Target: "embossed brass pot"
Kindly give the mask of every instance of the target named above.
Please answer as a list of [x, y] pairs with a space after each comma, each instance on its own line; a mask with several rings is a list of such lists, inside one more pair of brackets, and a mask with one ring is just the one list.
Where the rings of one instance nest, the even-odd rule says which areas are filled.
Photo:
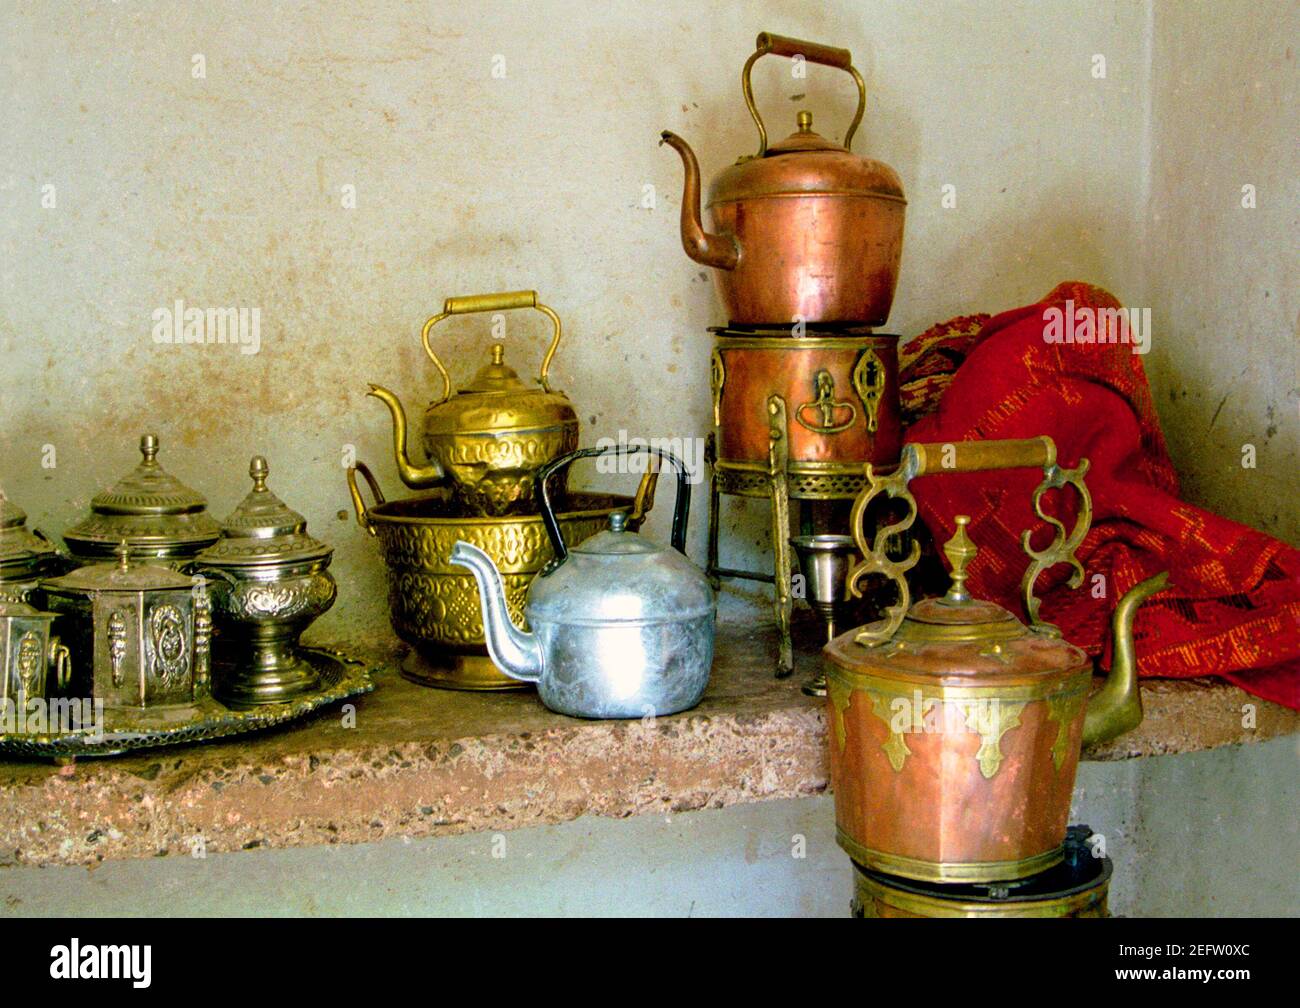
[[[1086, 460], [1075, 471], [1059, 468], [1051, 439], [905, 446], [898, 472], [871, 480], [854, 507], [855, 533], [864, 559], [850, 574], [851, 589], [867, 574], [885, 574], [899, 585], [900, 598], [885, 620], [837, 636], [824, 650], [831, 731], [831, 762], [839, 841], [854, 860], [872, 870], [921, 881], [966, 883], [1021, 879], [1059, 863], [1080, 749], [1135, 727], [1142, 718], [1131, 626], [1137, 606], [1167, 584], [1163, 573], [1138, 584], [1123, 597], [1113, 615], [1114, 662], [1105, 686], [1089, 701], [1094, 666], [1085, 652], [1061, 639], [1055, 628], [1038, 620], [1034, 585], [1039, 573], [1060, 561], [1074, 566], [1076, 588], [1083, 574], [1072, 553], [1087, 531], [1091, 511], [1082, 478]], [[972, 598], [965, 588], [966, 568], [977, 552], [965, 532], [969, 518], [957, 516], [958, 533], [943, 548], [952, 566], [952, 585], [946, 597], [911, 604], [902, 574], [917, 559], [917, 550], [900, 562], [887, 557], [882, 543], [911, 522], [916, 510], [906, 482], [919, 474], [1019, 467], [1041, 464], [1045, 475], [1033, 502], [1040, 517], [1045, 492], [1070, 484], [1083, 495], [1078, 520], [1070, 534], [1058, 523], [1058, 540], [1042, 551], [1032, 550], [1023, 588], [1030, 627], [997, 604]], [[883, 493], [908, 501], [908, 517], [866, 539], [861, 522], [872, 499]]]
[[333, 605], [338, 590], [328, 568], [334, 550], [307, 534], [304, 516], [286, 506], [266, 485], [269, 469], [265, 457], [253, 456], [248, 470], [254, 486], [237, 508], [222, 523], [220, 540], [200, 553], [190, 569], [210, 578], [215, 634], [213, 645], [213, 694], [226, 705], [237, 708], [289, 701], [315, 690], [321, 684], [316, 667], [298, 652], [298, 640], [306, 628]]
[[[442, 378], [442, 394], [425, 411], [422, 441], [428, 464], [416, 467], [408, 458], [405, 411], [394, 393], [372, 383], [369, 394], [381, 400], [392, 413], [395, 456], [402, 481], [416, 490], [449, 481], [453, 496], [468, 514], [491, 516], [535, 511], [532, 476], [538, 467], [576, 448], [580, 426], [572, 405], [563, 393], [549, 389], [548, 370], [561, 336], [561, 323], [555, 312], [538, 301], [534, 290], [446, 299], [443, 312], [430, 318], [423, 327], [422, 343]], [[502, 344], [493, 344], [490, 361], [453, 397], [448, 373], [430, 344], [430, 332], [437, 323], [453, 315], [534, 308], [553, 322], [554, 334], [542, 361], [536, 389], [527, 386], [505, 362]]]
[[70, 696], [103, 700], [106, 708], [186, 707], [210, 693], [211, 608], [206, 586], [165, 566], [131, 563], [129, 545], [120, 543], [117, 562], [86, 566], [39, 584], [50, 610], [56, 614], [55, 629], [70, 648], [72, 661]]
[[219, 527], [207, 512], [205, 498], [175, 478], [158, 464], [159, 439], [151, 433], [140, 438], [141, 463], [110, 489], [94, 495], [91, 514], [65, 532], [63, 537], [73, 560], [79, 565], [101, 563], [114, 557], [121, 542], [127, 542], [131, 559], [171, 566], [183, 565], [202, 549], [216, 540], [220, 533]]
[[808, 472], [866, 462], [889, 465], [898, 459], [901, 439], [897, 377], [897, 337], [872, 335], [860, 329], [833, 336], [809, 336], [795, 340], [786, 336], [742, 334], [731, 328], [719, 331], [712, 357], [711, 372], [718, 459], [724, 464], [736, 462], [766, 466], [769, 458], [770, 422], [767, 405], [772, 395], [780, 395], [786, 403], [786, 437], [789, 466]]
[[[906, 202], [899, 176], [887, 164], [853, 155], [849, 149], [865, 108], [865, 85], [847, 50], [762, 32], [742, 73], [743, 96], [760, 134], [758, 154], [741, 158], [714, 179], [707, 199], [714, 233], [706, 233], [701, 222], [699, 165], [690, 147], [678, 135], [665, 131], [660, 138], [680, 153], [686, 173], [681, 209], [682, 244], [689, 258], [713, 268], [719, 296], [732, 324], [780, 324], [799, 318], [807, 322], [853, 322], [869, 326], [882, 325], [889, 315], [900, 263]], [[858, 89], [858, 108], [841, 146], [812, 132], [812, 115], [800, 111], [797, 132], [769, 148], [766, 130], [753, 98], [749, 74], [756, 59], [769, 53], [842, 69], [852, 76]]]
[[[472, 574], [449, 560], [456, 541], [465, 540], [485, 551], [502, 572], [507, 610], [518, 625], [525, 625], [524, 608], [529, 584], [554, 555], [541, 515], [478, 517], [464, 515], [444, 488], [403, 500], [387, 501], [368, 467], [360, 462], [348, 471], [349, 488], [359, 524], [378, 540], [388, 573], [388, 601], [393, 629], [412, 649], [401, 665], [405, 677], [423, 685], [466, 690], [509, 690], [529, 687], [499, 671], [488, 656], [476, 581]], [[613, 511], [629, 511], [628, 527], [637, 529], [654, 500], [655, 472], [646, 472], [635, 498], [606, 494], [570, 493], [566, 510], [556, 517], [566, 542], [580, 541], [605, 528]], [[376, 502], [368, 507], [363, 501], [357, 481], [358, 473], [365, 479]]]

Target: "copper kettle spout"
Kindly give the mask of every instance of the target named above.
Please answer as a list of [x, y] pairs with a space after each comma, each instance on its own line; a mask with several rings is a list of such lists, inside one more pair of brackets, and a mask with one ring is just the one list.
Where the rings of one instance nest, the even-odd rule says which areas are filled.
[[1161, 572], [1131, 588], [1121, 599], [1112, 617], [1113, 661], [1110, 673], [1101, 689], [1089, 700], [1085, 716], [1082, 742], [1085, 747], [1106, 741], [1135, 728], [1144, 719], [1133, 642], [1133, 625], [1137, 609], [1146, 599], [1164, 589], [1168, 582], [1168, 572]]
[[670, 131], [662, 131], [660, 143], [666, 143], [678, 152], [683, 162], [685, 173], [681, 210], [681, 233], [683, 248], [691, 259], [705, 266], [727, 270], [735, 269], [740, 257], [736, 243], [730, 237], [705, 233], [701, 218], [700, 193], [700, 173], [697, 159], [686, 141]]
[[430, 459], [427, 465], [419, 468], [411, 463], [407, 450], [407, 419], [403, 408], [397, 397], [389, 389], [370, 383], [368, 395], [377, 398], [387, 406], [392, 416], [395, 459], [401, 480], [411, 489], [421, 489], [444, 482], [446, 472], [436, 459]]

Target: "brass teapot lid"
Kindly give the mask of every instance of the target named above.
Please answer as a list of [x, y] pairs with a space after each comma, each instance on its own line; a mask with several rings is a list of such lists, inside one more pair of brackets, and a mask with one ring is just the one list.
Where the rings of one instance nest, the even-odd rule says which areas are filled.
[[56, 547], [35, 530], [29, 530], [26, 525], [27, 514], [0, 491], [0, 582], [26, 579], [40, 574], [59, 555]]
[[220, 533], [218, 524], [206, 513], [206, 499], [167, 472], [156, 460], [160, 442], [154, 434], [144, 434], [140, 440], [141, 463], [111, 488], [96, 495], [91, 501], [92, 513], [64, 533], [64, 539], [75, 554], [111, 557], [117, 544], [125, 540], [135, 555], [185, 556], [214, 541]]
[[952, 569], [950, 589], [944, 597], [919, 600], [910, 607], [892, 637], [867, 643], [857, 640], [858, 630], [844, 635], [829, 643], [824, 651], [835, 664], [848, 669], [869, 669], [872, 675], [923, 681], [938, 679], [969, 685], [1048, 680], [1091, 666], [1085, 652], [1062, 639], [1054, 628], [1044, 625], [1031, 628], [998, 603], [972, 597], [966, 588], [967, 568], [979, 552], [967, 534], [970, 516], [957, 515], [955, 535], [942, 547]]
[[114, 591], [133, 592], [190, 588], [194, 586], [194, 580], [166, 566], [131, 561], [131, 544], [126, 540], [121, 540], [115, 549], [116, 560], [112, 562], [89, 564], [59, 577], [44, 580], [41, 587], [48, 592], [75, 594], [89, 594]]
[[542, 428], [577, 423], [576, 412], [565, 393], [551, 390], [544, 377], [538, 386], [529, 386], [504, 360], [504, 345], [498, 342], [491, 345], [489, 361], [453, 396], [447, 396], [430, 405], [425, 418], [425, 434], [430, 436]]
[[253, 481], [253, 487], [238, 506], [222, 523], [218, 541], [197, 554], [196, 563], [220, 567], [278, 565], [310, 561], [331, 556], [333, 548], [317, 540], [306, 532], [306, 520], [303, 515], [287, 506], [267, 485], [269, 466], [264, 456], [256, 455], [250, 460], [249, 475]]

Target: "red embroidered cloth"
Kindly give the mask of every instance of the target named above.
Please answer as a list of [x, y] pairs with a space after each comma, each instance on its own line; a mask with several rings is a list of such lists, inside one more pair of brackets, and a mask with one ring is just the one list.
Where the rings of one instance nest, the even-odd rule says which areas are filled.
[[[1137, 612], [1135, 643], [1141, 676], [1220, 676], [1259, 696], [1300, 710], [1300, 551], [1260, 532], [1178, 500], [1178, 482], [1158, 421], [1140, 356], [1125, 344], [1047, 343], [1044, 312], [1072, 300], [1076, 310], [1120, 307], [1108, 292], [1082, 283], [1058, 285], [1042, 302], [993, 316], [966, 316], [937, 325], [904, 346], [900, 354], [902, 403], [908, 441], [931, 442], [1052, 436], [1062, 465], [1072, 469], [1083, 456], [1091, 460], [1086, 479], [1093, 501], [1093, 526], [1076, 553], [1086, 572], [1081, 588], [1068, 588], [1064, 563], [1043, 574], [1038, 581], [1042, 618], [1058, 624], [1067, 639], [1109, 663], [1109, 618], [1119, 599], [1132, 585], [1165, 569], [1170, 572], [1170, 588], [1148, 600]], [[1022, 529], [1036, 528], [1035, 547], [1047, 543], [1050, 531], [1032, 512], [1031, 498], [1042, 471], [1013, 470], [1004, 472], [926, 476], [911, 484], [921, 516], [940, 544], [953, 534], [955, 514], [971, 515], [970, 535], [979, 548], [967, 585], [976, 596], [995, 600], [1020, 615], [1019, 583], [1027, 561], [1019, 543]], [[1045, 508], [1072, 525], [1074, 494], [1070, 489], [1049, 492]]]

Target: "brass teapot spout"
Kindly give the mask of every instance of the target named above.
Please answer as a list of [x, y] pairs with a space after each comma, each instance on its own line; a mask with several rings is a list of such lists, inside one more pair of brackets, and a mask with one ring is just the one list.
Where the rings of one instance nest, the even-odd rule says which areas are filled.
[[1168, 572], [1162, 572], [1133, 586], [1121, 599], [1112, 617], [1113, 660], [1111, 670], [1103, 686], [1089, 701], [1085, 716], [1082, 742], [1085, 747], [1106, 741], [1135, 728], [1144, 718], [1133, 641], [1133, 625], [1137, 609], [1146, 599], [1164, 589], [1168, 582]]
[[709, 267], [727, 270], [733, 270], [739, 261], [739, 250], [731, 238], [706, 232], [702, 226], [700, 192], [700, 172], [697, 160], [692, 150], [685, 140], [670, 131], [662, 131], [660, 143], [666, 143], [678, 152], [683, 162], [685, 175], [681, 208], [681, 234], [684, 251], [694, 261]]
[[436, 458], [430, 458], [425, 466], [415, 466], [410, 460], [407, 450], [407, 421], [404, 409], [397, 397], [387, 388], [371, 383], [367, 394], [378, 399], [387, 406], [392, 416], [394, 455], [402, 482], [412, 489], [423, 489], [443, 482], [447, 474]]

